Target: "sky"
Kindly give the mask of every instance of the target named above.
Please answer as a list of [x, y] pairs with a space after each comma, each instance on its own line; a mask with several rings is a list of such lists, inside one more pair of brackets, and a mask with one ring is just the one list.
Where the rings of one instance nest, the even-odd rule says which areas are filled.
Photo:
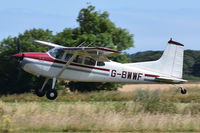
[[53, 31], [53, 33], [61, 32], [65, 28], [73, 28], [78, 27], [78, 23], [76, 21], [78, 14], [81, 9], [86, 7], [90, 4], [96, 7], [96, 10], [101, 12], [106, 11], [110, 14], [110, 20], [114, 23], [119, 27], [127, 29], [130, 33], [134, 35], [134, 47], [127, 50], [128, 53], [133, 53], [141, 51], [152, 50], [162, 50], [166, 47], [167, 41], [171, 38], [176, 41], [183, 43], [185, 45], [185, 49], [200, 50], [200, 1], [198, 0], [136, 0], [0, 0], [0, 41], [9, 36], [16, 36], [28, 29], [36, 28], [49, 29]]

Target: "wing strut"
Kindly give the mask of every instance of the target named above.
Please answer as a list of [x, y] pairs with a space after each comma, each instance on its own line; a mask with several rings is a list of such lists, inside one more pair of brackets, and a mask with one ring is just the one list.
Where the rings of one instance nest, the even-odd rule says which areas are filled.
[[57, 92], [55, 88], [57, 78], [59, 77], [70, 64], [74, 59], [77, 55], [77, 52], [75, 52], [72, 56], [63, 67], [58, 73], [55, 77], [52, 78], [52, 85], [51, 89], [47, 90], [47, 92], [44, 91], [44, 88], [47, 83], [49, 79], [47, 77], [42, 87], [41, 91], [41, 93], [39, 89], [38, 93], [35, 93], [39, 96], [44, 96], [46, 92], [46, 94], [47, 98], [51, 100], [52, 100], [56, 99], [57, 95]]
[[68, 62], [67, 60], [67, 62], [63, 67], [58, 73], [55, 78], [58, 78], [70, 64], [75, 58], [77, 56], [77, 52], [75, 52], [71, 58], [70, 58]]

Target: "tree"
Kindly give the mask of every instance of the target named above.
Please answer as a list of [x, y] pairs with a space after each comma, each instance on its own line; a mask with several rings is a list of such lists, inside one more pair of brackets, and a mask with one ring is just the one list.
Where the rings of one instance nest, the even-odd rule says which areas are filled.
[[0, 59], [1, 57], [0, 64], [0, 84], [1, 88], [0, 90], [0, 94], [17, 93], [29, 92], [31, 89], [37, 87], [37, 85], [41, 83], [41, 80], [23, 71], [19, 70], [19, 62], [18, 62], [10, 56], [16, 53], [17, 53], [16, 46], [16, 40], [18, 40], [18, 41], [21, 46], [21, 51], [46, 51], [47, 49], [45, 47], [33, 44], [32, 40], [45, 40], [47, 41], [52, 39], [52, 31], [39, 29], [34, 29], [30, 30], [26, 30], [23, 34], [19, 34], [19, 36], [17, 37], [9, 37], [0, 42], [0, 48], [1, 46], [0, 53]]
[[185, 50], [184, 53], [185, 53], [184, 56], [184, 73], [188, 75], [191, 75], [193, 72], [193, 67], [198, 60], [198, 57], [200, 57], [200, 51], [189, 50]]
[[[77, 21], [79, 24], [81, 26], [71, 33], [79, 33], [75, 36], [71, 35], [70, 39], [75, 39], [78, 44], [77, 45], [83, 42], [85, 42], [89, 44], [91, 44], [91, 46], [100, 46], [112, 48], [121, 51], [133, 46], [133, 35], [129, 33], [126, 29], [118, 28], [116, 27], [114, 23], [110, 21], [108, 12], [103, 12], [103, 13], [95, 11], [95, 7], [90, 5], [86, 8], [83, 8], [79, 13]], [[121, 87], [121, 84], [113, 83], [94, 83], [74, 82], [70, 82], [68, 85], [72, 91], [81, 91], [81, 92], [97, 90], [115, 90], [119, 87]], [[126, 62], [130, 60], [129, 59], [128, 57], [125, 53], [124, 55], [117, 56], [112, 58], [116, 61], [122, 62]], [[62, 33], [66, 34], [65, 32]]]
[[[79, 27], [75, 28], [66, 28], [61, 32], [59, 32], [53, 36], [52, 31], [48, 30], [38, 29], [27, 30], [22, 34], [20, 34], [16, 37], [9, 37], [3, 40], [0, 44], [1, 48], [0, 49], [0, 57], [4, 60], [0, 60], [1, 65], [0, 68], [1, 79], [0, 84], [3, 89], [0, 90], [0, 92], [5, 94], [8, 93], [21, 93], [30, 91], [35, 88], [40, 87], [43, 81], [33, 76], [22, 71], [21, 76], [18, 76], [18, 71], [17, 66], [18, 62], [11, 57], [12, 54], [16, 53], [16, 44], [15, 40], [18, 40], [21, 45], [21, 51], [26, 51], [37, 52], [48, 51], [44, 46], [36, 45], [31, 40], [39, 40], [48, 41], [59, 44], [65, 46], [77, 46], [84, 42], [86, 47], [87, 45], [94, 46], [102, 46], [112, 48], [121, 51], [133, 46], [133, 35], [129, 33], [126, 29], [116, 27], [114, 23], [110, 21], [108, 12], [99, 12], [95, 11], [95, 7], [90, 5], [86, 8], [81, 9], [78, 16], [77, 21], [79, 23]], [[80, 86], [82, 92], [86, 91], [107, 89], [106, 90], [116, 89], [121, 84], [109, 83], [77, 83], [71, 82], [68, 86], [74, 90], [79, 90]], [[118, 56], [112, 58], [118, 61], [125, 62], [129, 61], [127, 54]]]
[[194, 65], [192, 67], [192, 75], [199, 77], [200, 77], [200, 55], [199, 57], [196, 61]]
[[160, 58], [162, 54], [162, 51], [146, 51], [142, 52], [138, 52], [134, 54], [131, 54], [130, 57], [132, 62], [140, 62], [149, 61], [156, 60]]
[[[85, 39], [89, 38], [93, 38], [92, 39], [88, 41], [93, 41], [93, 44], [99, 46], [104, 46], [116, 49], [120, 51], [133, 47], [133, 35], [129, 33], [126, 29], [118, 28], [116, 27], [114, 23], [110, 21], [108, 12], [103, 12], [103, 13], [95, 11], [95, 7], [90, 5], [87, 8], [83, 8], [79, 13], [77, 21], [79, 23], [80, 27], [80, 35], [78, 36], [85, 36]], [[88, 40], [83, 40], [86, 41]]]

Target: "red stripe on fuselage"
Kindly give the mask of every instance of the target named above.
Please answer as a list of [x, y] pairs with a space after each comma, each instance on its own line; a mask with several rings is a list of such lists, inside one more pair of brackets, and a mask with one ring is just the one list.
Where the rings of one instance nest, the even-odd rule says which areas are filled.
[[156, 78], [160, 76], [157, 75], [147, 74], [144, 75], [147, 77], [152, 77]]
[[[24, 57], [29, 58], [40, 60], [51, 62], [53, 62], [61, 64], [66, 64], [67, 62], [57, 60], [52, 58], [46, 53], [24, 53]], [[94, 69], [105, 71], [110, 71], [110, 69], [102, 68], [95, 67], [83, 65], [81, 64], [72, 63], [69, 65], [81, 67], [85, 68]]]
[[87, 68], [100, 70], [105, 71], [111, 71], [109, 69], [101, 68], [89, 66], [79, 64], [71, 63], [70, 65], [81, 67]]

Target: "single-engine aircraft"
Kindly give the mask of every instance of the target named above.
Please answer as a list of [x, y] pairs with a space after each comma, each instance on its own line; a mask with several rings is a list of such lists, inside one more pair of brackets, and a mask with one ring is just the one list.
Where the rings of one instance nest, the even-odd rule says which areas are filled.
[[[38, 52], [27, 52], [14, 54], [13, 56], [20, 61], [22, 69], [31, 74], [38, 76], [42, 76], [46, 78], [41, 88], [42, 89], [36, 89], [36, 95], [40, 97], [44, 96], [46, 94], [47, 99], [54, 100], [57, 96], [57, 92], [55, 86], [58, 79], [66, 80], [70, 81], [93, 82], [124, 82], [128, 83], [141, 82], [160, 82], [174, 84], [186, 82], [186, 80], [182, 79], [183, 63], [183, 59], [184, 45], [171, 39], [168, 42], [167, 47], [164, 52], [160, 59], [153, 61], [142, 62], [134, 63], [127, 63], [123, 64], [109, 60], [108, 57], [109, 57], [119, 52], [110, 48], [100, 47], [66, 47], [55, 44], [49, 42], [34, 40], [35, 43], [50, 47], [51, 48], [48, 52], [44, 53]], [[52, 87], [49, 89], [44, 89], [49, 79], [52, 79]], [[180, 87], [182, 94], [186, 94], [187, 90], [182, 87]]]

